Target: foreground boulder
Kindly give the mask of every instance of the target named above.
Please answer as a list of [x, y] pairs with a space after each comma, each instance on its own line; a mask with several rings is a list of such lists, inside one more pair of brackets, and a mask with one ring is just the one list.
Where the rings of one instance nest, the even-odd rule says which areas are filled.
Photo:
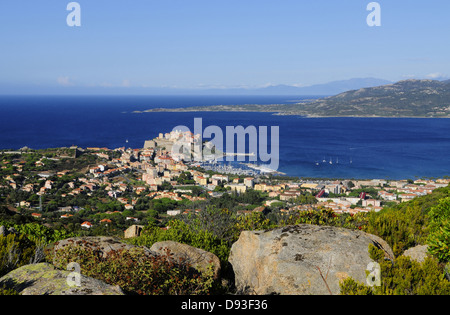
[[214, 277], [216, 280], [219, 276], [221, 268], [219, 258], [215, 255], [211, 253], [198, 248], [172, 241], [163, 241], [152, 244], [154, 245], [150, 249], [151, 251], [162, 255], [166, 253], [167, 249], [170, 253], [172, 258], [179, 263], [187, 263], [197, 270], [202, 272], [206, 271], [208, 267], [212, 264], [213, 266]]
[[394, 255], [388, 244], [379, 237], [362, 232], [341, 228], [303, 224], [303, 225], [290, 226], [269, 231], [246, 231], [242, 232], [238, 241], [233, 244], [229, 259], [235, 275], [235, 283], [238, 291], [248, 294], [266, 295], [270, 294], [293, 295], [309, 295], [340, 294], [339, 282], [349, 277], [361, 282], [366, 283], [366, 269], [371, 261], [368, 251], [369, 244], [373, 244], [385, 251], [387, 258], [393, 259]]
[[70, 286], [68, 280], [74, 280], [70, 271], [63, 271], [55, 269], [52, 265], [45, 263], [40, 264], [26, 265], [12, 271], [0, 279], [0, 286], [4, 286], [8, 289], [15, 289], [19, 294], [26, 295], [125, 295], [119, 287], [109, 285], [99, 280], [80, 275], [80, 286]]

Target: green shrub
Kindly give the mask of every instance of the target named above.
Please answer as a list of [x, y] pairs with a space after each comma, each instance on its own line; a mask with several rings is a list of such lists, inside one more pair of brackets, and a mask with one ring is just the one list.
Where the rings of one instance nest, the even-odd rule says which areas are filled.
[[[401, 203], [393, 207], [388, 207], [377, 213], [372, 212], [367, 215], [368, 222], [363, 229], [367, 232], [381, 237], [390, 245], [394, 252], [395, 256], [399, 256], [407, 249], [419, 245], [425, 245], [430, 241], [429, 236], [430, 232], [437, 227], [436, 222], [444, 222], [444, 219], [450, 219], [450, 214], [448, 210], [448, 200], [447, 206], [436, 209], [436, 207], [442, 200], [450, 197], [450, 184], [449, 186], [436, 189], [431, 194], [414, 198], [412, 201]], [[440, 241], [445, 240], [445, 236], [441, 234]], [[437, 243], [437, 247], [443, 244]], [[432, 211], [434, 206], [435, 212]]]
[[239, 216], [236, 221], [235, 229], [234, 234], [234, 239], [235, 241], [239, 238], [241, 231], [251, 231], [264, 230], [271, 229], [277, 226], [271, 222], [263, 213], [259, 212], [253, 212], [243, 216]]
[[53, 229], [45, 226], [38, 223], [14, 224], [4, 221], [0, 221], [0, 226], [2, 225], [8, 228], [12, 227], [20, 234], [24, 234], [29, 239], [35, 243], [44, 244], [49, 244], [61, 240], [76, 236], [72, 233], [70, 233], [64, 229]]
[[170, 240], [189, 245], [213, 253], [220, 259], [222, 263], [226, 263], [230, 249], [228, 242], [219, 238], [208, 231], [204, 230], [197, 230], [183, 221], [177, 220], [169, 221], [169, 229], [165, 230], [153, 225], [148, 226], [140, 236], [129, 240], [129, 242], [135, 245], [150, 247], [157, 242]]
[[301, 212], [295, 223], [298, 224], [307, 224], [324, 225], [342, 227], [353, 229], [360, 228], [364, 223], [363, 218], [364, 214], [353, 215], [347, 214], [335, 214], [333, 210], [323, 209], [325, 210], [315, 211], [314, 210]]
[[337, 214], [333, 211], [328, 209], [320, 209], [316, 210], [301, 211], [290, 215], [286, 218], [282, 220], [282, 225], [312, 224], [317, 225], [324, 225], [337, 227], [341, 227], [351, 229], [357, 229], [361, 230], [365, 226], [366, 222], [366, 213], [359, 213], [354, 215], [346, 213], [341, 214]]
[[419, 204], [412, 203], [400, 208], [388, 208], [383, 210], [378, 213], [373, 212], [368, 214], [368, 222], [364, 230], [367, 232], [378, 236], [385, 240], [392, 248], [395, 256], [399, 256], [407, 249], [426, 242], [428, 219], [424, 210]]
[[32, 241], [36, 243], [48, 244], [53, 243], [57, 241], [75, 236], [71, 233], [70, 233], [63, 229], [59, 230], [53, 229], [37, 223], [30, 223], [23, 225], [14, 225], [14, 228], [20, 233], [24, 234]]
[[444, 268], [434, 257], [427, 257], [424, 262], [420, 263], [416, 261], [412, 261], [409, 257], [403, 256], [397, 257], [394, 262], [384, 259], [384, 252], [370, 245], [369, 251], [372, 259], [376, 260], [380, 264], [381, 270], [381, 286], [376, 286], [372, 287], [357, 282], [353, 279], [349, 278], [340, 283], [341, 295], [446, 295], [450, 294], [450, 283], [445, 276]]
[[0, 236], [0, 277], [13, 270], [19, 267], [33, 262], [33, 258], [35, 257], [36, 247], [34, 243], [32, 242], [23, 234], [19, 236], [15, 234], [10, 234], [6, 236]]
[[430, 233], [427, 240], [429, 251], [429, 253], [436, 257], [442, 262], [446, 262], [450, 261], [450, 197], [440, 200], [439, 204], [432, 208], [429, 214], [430, 222], [429, 227]]
[[366, 285], [359, 283], [352, 278], [348, 278], [340, 282], [340, 294], [343, 295], [374, 295], [373, 289], [370, 287]]
[[10, 289], [3, 287], [0, 286], [0, 296], [5, 296], [10, 295], [8, 296], [15, 295], [19, 295], [19, 293], [13, 289]]
[[183, 218], [183, 220], [189, 227], [193, 231], [198, 233], [207, 232], [211, 234], [218, 239], [226, 241], [231, 245], [235, 240], [235, 227], [237, 219], [235, 214], [225, 208], [218, 208], [213, 206], [209, 206], [201, 210], [194, 216], [190, 215]]
[[198, 295], [210, 293], [213, 286], [213, 273], [212, 269], [203, 274], [194, 269], [187, 263], [176, 263], [171, 257], [170, 251], [163, 255], [152, 257], [146, 255], [142, 249], [112, 251], [105, 257], [103, 257], [93, 250], [71, 245], [52, 254], [52, 258], [53, 263], [57, 268], [64, 269], [71, 262], [75, 262], [80, 265], [82, 274], [105, 282], [112, 285], [118, 285], [128, 294], [151, 295]]

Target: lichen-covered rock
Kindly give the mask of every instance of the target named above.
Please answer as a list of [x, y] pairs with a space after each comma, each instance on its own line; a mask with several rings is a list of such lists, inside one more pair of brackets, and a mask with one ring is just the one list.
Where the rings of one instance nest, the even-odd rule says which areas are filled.
[[426, 245], [420, 245], [410, 248], [403, 253], [404, 256], [407, 256], [411, 258], [411, 260], [413, 260], [419, 262], [423, 262], [428, 255], [428, 246]]
[[340, 294], [339, 282], [350, 276], [360, 282], [366, 283], [366, 269], [371, 261], [368, 251], [369, 243], [385, 250], [386, 257], [392, 259], [394, 255], [388, 244], [379, 237], [359, 231], [355, 231], [341, 228], [303, 224], [294, 226], [289, 226], [268, 231], [246, 231], [242, 232], [238, 241], [232, 245], [229, 261], [234, 271], [236, 287], [241, 292], [249, 294], [265, 295], [270, 294], [294, 295], [309, 294], [317, 295], [330, 294]]
[[219, 258], [215, 255], [207, 251], [184, 244], [172, 241], [163, 241], [161, 242], [154, 243], [150, 250], [153, 252], [160, 254], [166, 254], [166, 250], [169, 250], [171, 255], [177, 262], [186, 263], [190, 264], [194, 268], [202, 272], [206, 271], [211, 264], [213, 267], [214, 277], [216, 280], [219, 276], [221, 268]]
[[72, 271], [64, 271], [58, 270], [53, 266], [47, 263], [34, 264], [24, 266], [12, 271], [0, 279], [0, 285], [8, 289], [15, 289], [19, 294], [26, 295], [125, 295], [119, 287], [110, 285], [98, 280], [82, 275], [79, 276], [80, 282], [80, 286], [73, 285], [69, 280], [74, 280]]

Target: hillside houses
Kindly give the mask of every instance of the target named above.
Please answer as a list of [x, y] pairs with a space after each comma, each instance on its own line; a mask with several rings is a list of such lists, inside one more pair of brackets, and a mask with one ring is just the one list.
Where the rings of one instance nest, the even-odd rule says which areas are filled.
[[279, 199], [282, 201], [288, 201], [292, 199], [294, 199], [301, 195], [301, 191], [297, 190], [288, 190], [286, 191], [285, 191], [279, 195]]
[[[203, 170], [200, 163], [189, 163], [173, 156], [166, 146], [181, 136], [196, 143], [192, 134], [168, 133], [147, 142], [145, 149], [133, 149], [119, 148], [112, 150], [101, 148], [88, 150], [84, 155], [94, 155], [100, 159], [89, 157], [88, 162], [74, 172], [66, 170], [67, 164], [54, 170], [44, 170], [40, 168], [30, 179], [22, 175], [23, 164], [18, 161], [4, 161], [1, 165], [5, 166], [15, 165], [13, 170], [8, 173], [1, 179], [0, 188], [6, 190], [20, 190], [20, 199], [14, 201], [13, 205], [38, 219], [48, 221], [51, 216], [65, 224], [76, 222], [79, 229], [81, 223], [84, 229], [101, 229], [116, 222], [128, 224], [151, 213], [158, 220], [164, 220], [172, 216], [197, 213], [197, 210], [187, 208], [204, 208], [208, 205], [202, 202], [214, 203], [213, 198], [227, 197], [234, 202], [233, 206], [242, 216], [256, 212], [266, 213], [272, 211], [282, 215], [297, 211], [308, 211], [326, 208], [338, 213], [356, 213], [381, 210], [383, 206], [404, 202], [429, 194], [437, 188], [448, 186], [450, 179], [419, 179], [415, 181], [407, 180], [352, 180], [353, 185], [349, 185], [350, 180], [298, 179], [259, 175], [252, 173], [240, 174], [236, 173], [218, 174], [216, 170]], [[39, 159], [39, 165], [45, 165], [45, 159]], [[91, 216], [78, 218], [86, 213]], [[83, 210], [75, 211], [75, 205]], [[235, 202], [239, 198], [246, 201]], [[43, 199], [43, 207], [38, 203]], [[258, 200], [257, 204], [252, 201], [246, 200]], [[39, 213], [40, 208], [46, 209]]]
[[263, 192], [280, 192], [285, 189], [286, 189], [287, 184], [282, 184], [272, 185], [265, 183], [259, 183], [254, 185], [254, 190], [260, 191]]
[[397, 194], [393, 193], [390, 193], [384, 190], [382, 190], [378, 192], [378, 196], [379, 195], [381, 199], [388, 201], [393, 201], [397, 200]]

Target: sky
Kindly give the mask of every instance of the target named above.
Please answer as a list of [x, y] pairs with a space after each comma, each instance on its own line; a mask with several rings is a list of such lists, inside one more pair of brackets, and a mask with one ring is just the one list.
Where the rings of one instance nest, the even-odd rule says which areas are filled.
[[41, 89], [52, 92], [76, 87], [85, 89], [102, 88], [137, 88], [162, 87], [196, 89], [211, 88], [261, 87], [280, 84], [306, 86], [340, 80], [371, 77], [395, 81], [413, 78], [441, 79], [450, 76], [450, 12], [450, 1], [438, 0], [413, 0], [377, 1], [381, 9], [381, 26], [370, 27], [367, 22], [369, 0], [154, 0], [79, 0], [81, 26], [68, 26], [67, 21], [69, 0], [0, 0], [0, 93], [19, 93]]

